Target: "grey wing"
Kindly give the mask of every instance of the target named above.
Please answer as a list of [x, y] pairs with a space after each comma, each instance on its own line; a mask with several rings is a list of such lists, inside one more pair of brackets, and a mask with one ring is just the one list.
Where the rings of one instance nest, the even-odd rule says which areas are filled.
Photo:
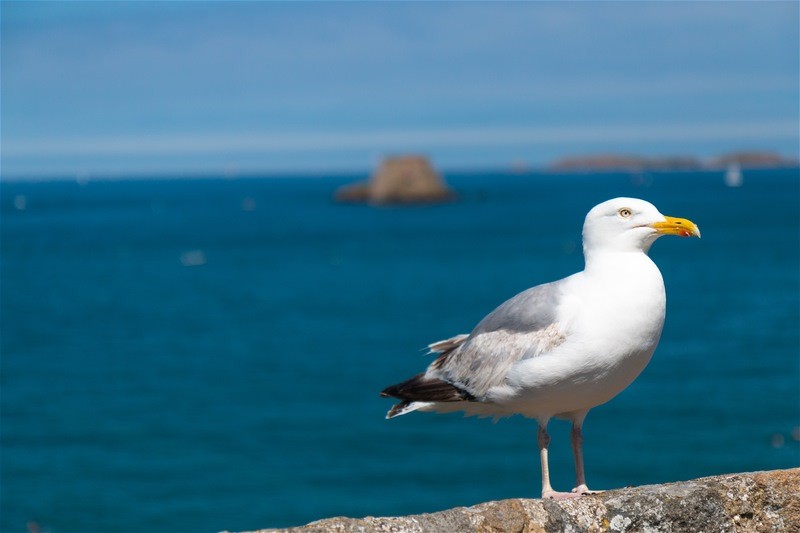
[[518, 294], [501, 305], [484, 318], [475, 328], [471, 334], [449, 350], [444, 351], [430, 366], [426, 374], [453, 384], [480, 399], [492, 387], [502, 384], [509, 369], [520, 360], [544, 354], [565, 340], [563, 329], [557, 321], [557, 310], [563, 286], [563, 280], [531, 288]]

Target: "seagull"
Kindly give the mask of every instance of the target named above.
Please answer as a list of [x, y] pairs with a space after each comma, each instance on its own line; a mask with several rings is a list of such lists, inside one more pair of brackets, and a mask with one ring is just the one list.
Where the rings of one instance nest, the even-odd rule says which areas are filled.
[[[665, 317], [666, 299], [662, 275], [647, 253], [659, 236], [701, 237], [698, 226], [690, 220], [662, 215], [652, 203], [632, 198], [615, 198], [593, 207], [586, 216], [583, 228], [584, 270], [560, 280], [532, 287], [509, 299], [481, 320], [471, 332], [430, 344], [430, 353], [439, 355], [424, 372], [383, 390], [380, 395], [401, 400], [385, 415], [388, 419], [415, 411], [451, 412], [463, 411], [468, 415], [501, 417], [519, 414], [536, 420], [542, 479], [542, 498], [565, 499], [593, 493], [586, 484], [582, 448], [582, 425], [589, 410], [608, 401], [629, 386], [650, 361], [660, 338]], [[557, 492], [551, 487], [548, 462], [549, 435], [546, 427], [553, 416], [572, 422], [571, 438], [577, 485], [569, 492]]]

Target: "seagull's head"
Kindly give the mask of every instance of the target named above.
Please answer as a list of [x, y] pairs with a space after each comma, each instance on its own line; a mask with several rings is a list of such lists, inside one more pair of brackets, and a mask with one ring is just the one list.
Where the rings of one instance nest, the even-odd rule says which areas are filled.
[[676, 235], [686, 237], [700, 237], [699, 227], [689, 220], [662, 215], [651, 203], [636, 198], [616, 198], [597, 205], [587, 214], [583, 229], [583, 243], [585, 253], [594, 250], [623, 251], [641, 251], [646, 253], [657, 238], [663, 235]]

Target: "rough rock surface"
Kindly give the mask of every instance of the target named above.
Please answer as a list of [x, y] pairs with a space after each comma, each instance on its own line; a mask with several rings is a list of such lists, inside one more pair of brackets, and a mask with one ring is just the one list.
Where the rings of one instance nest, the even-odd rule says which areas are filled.
[[304, 526], [280, 530], [262, 530], [258, 533], [283, 531], [289, 533], [330, 532], [506, 532], [676, 532], [800, 532], [800, 468], [785, 470], [715, 476], [689, 481], [608, 491], [597, 495], [562, 501], [517, 499], [488, 502], [466, 508], [462, 507], [429, 514], [399, 517], [333, 518], [316, 521]]
[[351, 202], [366, 202], [374, 204], [413, 203], [426, 203], [446, 201], [452, 199], [454, 195], [441, 178], [434, 170], [427, 159], [421, 156], [387, 157], [367, 181], [344, 186], [337, 190], [335, 196], [338, 201]]

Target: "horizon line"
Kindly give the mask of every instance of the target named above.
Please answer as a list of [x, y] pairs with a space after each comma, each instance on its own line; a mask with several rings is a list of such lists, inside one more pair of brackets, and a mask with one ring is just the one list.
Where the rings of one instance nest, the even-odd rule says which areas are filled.
[[[0, 170], [0, 183], [41, 182], [77, 182], [82, 185], [92, 181], [206, 180], [291, 179], [299, 178], [326, 179], [362, 177], [368, 178], [376, 169], [376, 164], [359, 168], [343, 166], [338, 168], [331, 166], [316, 168], [272, 170], [257, 167], [230, 169], [213, 168], [193, 169], [113, 171], [89, 172], [49, 172], [9, 175]], [[600, 156], [629, 156], [630, 153], [581, 154], [558, 159], [544, 164], [532, 164], [521, 161], [511, 161], [505, 164], [443, 165], [433, 165], [439, 174], [471, 174], [494, 173], [512, 175], [530, 175], [539, 174], [562, 175], [656, 173], [687, 173], [723, 171], [727, 167], [713, 164], [714, 159], [730, 154], [750, 152], [751, 150], [737, 150], [720, 154], [711, 158], [704, 158], [683, 154], [656, 157], [662, 159], [686, 157], [696, 159], [700, 165], [691, 168], [599, 167], [554, 168], [555, 163], [567, 159]], [[741, 170], [800, 170], [800, 159], [784, 157], [784, 165], [743, 166]], [[772, 153], [783, 156], [776, 152], [764, 150], [752, 150], [754, 152]], [[652, 156], [634, 155], [646, 160]]]
[[299, 152], [329, 151], [347, 149], [393, 151], [409, 151], [409, 145], [421, 149], [488, 146], [492, 145], [545, 144], [576, 142], [606, 142], [745, 141], [768, 139], [798, 140], [800, 124], [796, 118], [764, 121], [730, 121], [691, 123], [687, 122], [657, 125], [637, 124], [558, 126], [527, 126], [400, 129], [382, 129], [355, 131], [272, 132], [202, 135], [183, 134], [88, 137], [71, 139], [55, 138], [16, 140], [4, 139], [1, 149], [2, 159], [31, 157], [144, 156], [182, 156], [200, 154]]

